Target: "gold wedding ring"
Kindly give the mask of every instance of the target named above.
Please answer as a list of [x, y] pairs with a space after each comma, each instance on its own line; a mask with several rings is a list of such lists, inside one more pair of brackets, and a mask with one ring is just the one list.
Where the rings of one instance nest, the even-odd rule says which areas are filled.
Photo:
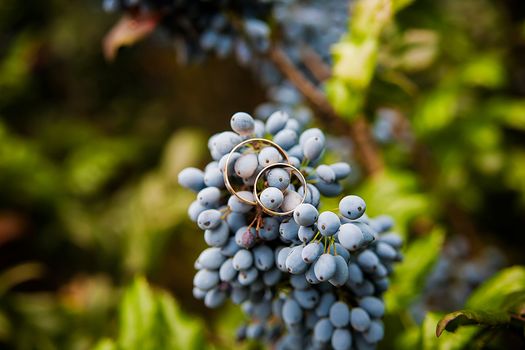
[[[277, 149], [287, 163], [289, 163], [289, 159], [288, 155], [284, 149], [274, 142], [270, 140], [262, 138], [252, 138], [244, 141], [235, 146], [230, 152], [226, 160], [225, 168], [223, 170], [223, 174], [224, 182], [226, 187], [229, 192], [237, 197], [241, 202], [254, 206], [258, 205], [257, 201], [252, 201], [248, 199], [242, 197], [233, 187], [230, 182], [229, 175], [229, 164], [232, 156], [237, 150], [246, 145], [254, 143], [262, 143], [273, 147]], [[262, 171], [258, 174], [257, 178], [258, 178]], [[279, 163], [282, 164], [287, 164], [285, 163]]]
[[270, 209], [265, 206], [261, 201], [258, 194], [257, 188], [257, 184], [262, 174], [272, 168], [279, 167], [286, 167], [291, 169], [291, 173], [295, 173], [299, 179], [304, 189], [304, 191], [301, 202], [299, 205], [304, 203], [308, 192], [307, 182], [300, 170], [288, 163], [274, 163], [267, 166], [260, 171], [256, 177], [253, 189], [253, 194], [256, 201], [257, 205], [259, 205], [265, 213], [275, 216], [286, 216], [293, 213], [294, 209], [284, 212], [278, 212]]

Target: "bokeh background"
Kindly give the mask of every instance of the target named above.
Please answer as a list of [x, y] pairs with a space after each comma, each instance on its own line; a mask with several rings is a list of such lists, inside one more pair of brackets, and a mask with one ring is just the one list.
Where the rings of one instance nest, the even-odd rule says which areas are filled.
[[[234, 348], [235, 325], [243, 317], [235, 307], [210, 311], [192, 297], [193, 262], [204, 246], [202, 234], [185, 214], [193, 195], [177, 185], [177, 173], [186, 166], [204, 166], [210, 159], [205, 145], [210, 134], [228, 128], [230, 115], [238, 111], [252, 112], [267, 96], [255, 77], [233, 60], [211, 58], [200, 64], [180, 65], [169, 41], [157, 33], [131, 47], [123, 48], [111, 63], [104, 59], [101, 42], [119, 15], [104, 13], [98, 0], [0, 1], [0, 349], [68, 349], [113, 348], [110, 339], [120, 339], [122, 349], [162, 349], [163, 342], [131, 345], [133, 339], [172, 337], [169, 348]], [[525, 229], [525, 3], [518, 0], [495, 1], [481, 0], [420, 0], [403, 10], [384, 34], [375, 77], [371, 85], [364, 112], [380, 145], [386, 169], [374, 177], [356, 176], [346, 184], [346, 191], [365, 197], [371, 215], [386, 213], [396, 218], [396, 228], [406, 239], [404, 262], [399, 266], [386, 299], [389, 307], [383, 348], [463, 349], [473, 342], [471, 337], [430, 339], [440, 315], [474, 303], [472, 294], [484, 281], [503, 294], [525, 288]], [[519, 349], [524, 347], [523, 330], [510, 327], [480, 344], [481, 348]], [[136, 300], [160, 306], [131, 311]], [[167, 306], [172, 318], [161, 316]], [[477, 289], [478, 304], [484, 298]], [[350, 148], [347, 161], [353, 162]]]

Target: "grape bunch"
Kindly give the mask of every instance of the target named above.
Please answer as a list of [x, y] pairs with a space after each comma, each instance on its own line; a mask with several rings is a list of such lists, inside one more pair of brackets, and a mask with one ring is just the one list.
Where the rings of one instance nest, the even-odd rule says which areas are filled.
[[103, 9], [108, 12], [123, 12], [137, 18], [141, 15], [157, 16], [161, 18], [159, 25], [169, 36], [174, 42], [179, 59], [184, 63], [199, 61], [205, 58], [209, 54], [214, 54], [222, 58], [232, 55], [236, 56], [240, 63], [246, 64], [256, 54], [265, 52], [269, 47], [270, 28], [265, 22], [271, 12], [271, 1], [246, 0], [242, 1], [229, 0], [219, 1], [193, 0], [172, 1], [164, 0], [103, 0]]
[[189, 216], [204, 232], [204, 239], [208, 246], [196, 259], [193, 295], [211, 308], [219, 307], [228, 300], [240, 306], [249, 320], [237, 330], [238, 339], [253, 339], [263, 341], [277, 349], [300, 349], [304, 347], [314, 349], [373, 349], [384, 335], [381, 319], [384, 313], [382, 295], [388, 288], [388, 275], [393, 271], [393, 264], [401, 259], [400, 249], [403, 241], [392, 231], [393, 221], [385, 215], [372, 219], [365, 214], [366, 202], [353, 194], [340, 199], [338, 211], [319, 211], [322, 197], [337, 197], [343, 192], [340, 181], [349, 175], [351, 169], [347, 163], [322, 164], [326, 140], [323, 132], [316, 128], [306, 129], [307, 120], [294, 118], [282, 111], [271, 113], [264, 123], [241, 111], [231, 117], [231, 130], [216, 134], [209, 139], [208, 146], [213, 160], [203, 170], [188, 168], [179, 173], [179, 184], [197, 193], [197, 198], [188, 209]]
[[[411, 307], [411, 314], [417, 322], [422, 323], [427, 311], [439, 310], [452, 311], [463, 308], [468, 298], [474, 290], [508, 264], [504, 255], [500, 249], [491, 245], [474, 247], [464, 236], [453, 236], [446, 241], [436, 264], [428, 276], [421, 296]], [[449, 288], [442, 288], [445, 284]]]

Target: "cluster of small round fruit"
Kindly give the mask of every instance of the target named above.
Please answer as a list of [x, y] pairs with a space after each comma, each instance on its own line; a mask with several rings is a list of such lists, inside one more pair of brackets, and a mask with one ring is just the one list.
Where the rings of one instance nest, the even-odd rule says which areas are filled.
[[213, 160], [203, 171], [195, 168], [184, 169], [179, 175], [180, 184], [196, 192], [198, 197], [189, 207], [189, 216], [204, 232], [205, 242], [210, 246], [201, 253], [195, 263], [194, 296], [211, 308], [219, 307], [228, 299], [241, 306], [251, 320], [238, 330], [238, 337], [263, 340], [275, 345], [277, 349], [298, 349], [303, 347], [345, 349], [372, 349], [383, 337], [382, 317], [385, 312], [381, 294], [388, 289], [388, 275], [392, 272], [393, 264], [401, 259], [400, 249], [402, 241], [395, 233], [388, 233], [393, 221], [384, 215], [371, 220], [365, 215], [366, 204], [360, 197], [353, 195], [343, 197], [339, 203], [338, 213], [329, 210], [320, 212], [321, 196], [339, 196], [343, 190], [340, 181], [350, 174], [350, 168], [347, 163], [321, 164], [325, 148], [325, 136], [320, 129], [305, 129], [305, 124], [283, 112], [274, 112], [264, 123], [245, 113], [236, 113], [231, 119], [232, 130], [213, 135], [208, 144]]

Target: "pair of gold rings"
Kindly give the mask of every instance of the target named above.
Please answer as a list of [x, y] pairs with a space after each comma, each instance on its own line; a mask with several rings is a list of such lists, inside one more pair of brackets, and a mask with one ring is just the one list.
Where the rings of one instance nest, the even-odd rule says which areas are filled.
[[[306, 198], [308, 189], [306, 180], [300, 170], [295, 167], [290, 163], [288, 155], [285, 150], [274, 142], [263, 138], [251, 138], [240, 143], [233, 148], [228, 155], [223, 173], [224, 181], [225, 185], [229, 192], [237, 197], [242, 202], [254, 206], [260, 206], [265, 213], [275, 216], [286, 216], [293, 213], [294, 209], [288, 211], [278, 212], [268, 208], [261, 202], [257, 188], [257, 184], [264, 173], [273, 168], [282, 167], [291, 169], [291, 173], [294, 173], [298, 178], [304, 189], [300, 205], [304, 202]], [[234, 153], [241, 148], [247, 145], [255, 143], [262, 143], [276, 148], [286, 162], [277, 162], [264, 167], [257, 175], [253, 187], [253, 193], [255, 201], [250, 200], [240, 195], [232, 186], [229, 177], [229, 164]]]

